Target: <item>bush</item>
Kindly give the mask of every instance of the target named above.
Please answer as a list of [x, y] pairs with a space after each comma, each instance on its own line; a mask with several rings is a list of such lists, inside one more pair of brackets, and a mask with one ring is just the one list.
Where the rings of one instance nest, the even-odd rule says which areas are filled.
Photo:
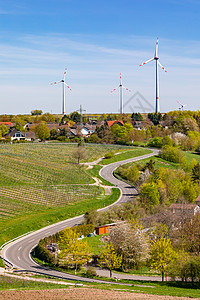
[[114, 154], [113, 152], [108, 152], [110, 153], [106, 153], [104, 156], [105, 159], [109, 159], [113, 158]]
[[171, 264], [168, 271], [170, 276], [174, 278], [179, 278], [183, 281], [187, 282], [189, 280], [193, 282], [198, 281], [200, 281], [200, 257], [196, 256], [189, 256], [189, 254], [185, 252], [179, 252], [176, 258]]
[[95, 228], [96, 227], [92, 224], [84, 224], [86, 225], [81, 225], [71, 228], [74, 230], [81, 236], [81, 235], [88, 236], [89, 234], [94, 232]]
[[44, 240], [45, 239], [41, 240], [40, 240], [38, 245], [36, 246], [34, 250], [35, 254], [35, 258], [36, 257], [41, 260], [48, 263], [56, 265], [54, 264], [56, 264], [56, 260], [54, 255], [50, 253], [50, 251], [49, 250], [45, 248], [46, 244]]
[[153, 138], [149, 141], [147, 145], [148, 147], [152, 147], [161, 148], [163, 144], [162, 141], [163, 140], [159, 137], [154, 137], [156, 138]]
[[85, 277], [93, 277], [97, 276], [97, 274], [94, 268], [90, 266], [89, 268], [88, 266], [88, 268], [85, 275], [87, 276]]
[[165, 145], [167, 146], [162, 147], [161, 152], [160, 150], [159, 157], [161, 157], [163, 159], [171, 162], [184, 164], [186, 162], [186, 158], [184, 152], [178, 148], [171, 146]]

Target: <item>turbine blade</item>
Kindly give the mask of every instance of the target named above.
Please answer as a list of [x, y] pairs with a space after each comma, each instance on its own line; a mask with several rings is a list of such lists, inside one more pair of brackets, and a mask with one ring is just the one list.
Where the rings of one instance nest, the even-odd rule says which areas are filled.
[[157, 38], [155, 52], [155, 57], [159, 57], [157, 56], [158, 54], [158, 36]]
[[163, 67], [159, 61], [158, 62], [158, 63], [162, 69], [166, 72], [167, 72], [165, 68]]
[[67, 68], [65, 68], [64, 72], [64, 76], [65, 76], [67, 72]]
[[153, 58], [150, 59], [143, 63], [138, 66], [142, 66], [155, 59]]
[[124, 89], [130, 92], [132, 91], [128, 89], [130, 88], [127, 88], [123, 86], [122, 86]]
[[71, 90], [71, 89], [64, 81], [63, 83]]
[[51, 83], [51, 85], [54, 85], [59, 83], [63, 81], [61, 79], [60, 81]]
[[115, 88], [110, 92], [112, 93], [118, 89], [118, 87], [116, 88]]

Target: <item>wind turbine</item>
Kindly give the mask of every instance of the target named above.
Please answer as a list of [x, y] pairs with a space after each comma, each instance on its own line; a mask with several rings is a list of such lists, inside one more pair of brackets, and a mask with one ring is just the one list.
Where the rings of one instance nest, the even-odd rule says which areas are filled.
[[145, 65], [145, 64], [154, 60], [156, 61], [156, 110], [155, 108], [156, 112], [156, 113], [160, 112], [159, 94], [159, 84], [158, 69], [158, 65], [166, 72], [167, 72], [163, 66], [162, 66], [158, 60], [159, 60], [158, 55], [158, 37], [157, 39], [155, 51], [155, 56], [152, 58], [141, 64], [139, 65], [141, 66]]
[[65, 68], [63, 76], [63, 79], [59, 80], [61, 81], [51, 83], [51, 85], [54, 85], [59, 83], [63, 83], [63, 95], [62, 108], [62, 112], [64, 115], [66, 111], [65, 96], [65, 86], [71, 90], [71, 88], [66, 84], [65, 79], [66, 74], [67, 70], [67, 68]]
[[181, 104], [180, 105], [179, 110], [183, 111], [183, 108], [188, 104], [183, 104], [177, 100], [177, 103]]
[[111, 93], [112, 93], [118, 89], [116, 88], [119, 88], [119, 92], [120, 106], [120, 114], [123, 114], [123, 89], [127, 90], [127, 91], [131, 92], [128, 88], [124, 87], [122, 83], [122, 77], [120, 72], [120, 82], [119, 86], [111, 91]]

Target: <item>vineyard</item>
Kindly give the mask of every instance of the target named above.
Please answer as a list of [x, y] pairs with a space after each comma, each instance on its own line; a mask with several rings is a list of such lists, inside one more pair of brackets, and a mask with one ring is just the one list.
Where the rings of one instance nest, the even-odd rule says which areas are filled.
[[[96, 197], [100, 194], [100, 190], [97, 186], [91, 185], [93, 182], [92, 178], [85, 172], [85, 168], [77, 165], [73, 159], [73, 150], [78, 146], [69, 144], [0, 144], [0, 166], [1, 170], [0, 175], [0, 219], [11, 218], [26, 213], [44, 210], [45, 208], [72, 205], [85, 199], [91, 199]], [[118, 151], [124, 147], [86, 145], [87, 159], [92, 161], [112, 150]]]

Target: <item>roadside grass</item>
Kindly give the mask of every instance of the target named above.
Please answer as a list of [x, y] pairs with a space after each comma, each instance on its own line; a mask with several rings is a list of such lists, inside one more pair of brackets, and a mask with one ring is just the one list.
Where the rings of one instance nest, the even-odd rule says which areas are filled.
[[102, 194], [93, 199], [86, 199], [80, 202], [67, 205], [63, 207], [46, 208], [44, 210], [33, 213], [22, 215], [18, 217], [7, 220], [6, 223], [2, 220], [0, 223], [0, 245], [1, 245], [8, 241], [29, 231], [36, 230], [60, 221], [80, 215], [91, 209], [95, 209], [102, 208], [111, 204], [119, 198], [120, 194], [120, 190], [113, 187], [111, 195], [106, 196]]
[[94, 165], [92, 169], [86, 169], [86, 171], [85, 172], [90, 175], [90, 176], [99, 178], [102, 182], [103, 185], [113, 186], [114, 185], [104, 179], [99, 175], [99, 172], [102, 167], [103, 166], [98, 165]]
[[3, 261], [0, 257], [0, 267], [4, 268], [5, 266]]
[[137, 162], [132, 162], [124, 165], [124, 166], [128, 166], [135, 165], [139, 164], [143, 166], [148, 162], [151, 160], [154, 162], [155, 162], [155, 167], [156, 169], [161, 167], [166, 168], [174, 169], [174, 170], [179, 168], [181, 166], [178, 164], [166, 161], [162, 159], [157, 156], [154, 156]]
[[[132, 162], [125, 165], [126, 166], [130, 166], [134, 164], [137, 164], [144, 165], [151, 160], [154, 162], [155, 162], [155, 167], [156, 169], [161, 167], [165, 168], [169, 168], [175, 170], [180, 168], [181, 167], [180, 164], [167, 161], [157, 156], [154, 156], [140, 161], [138, 162]], [[193, 153], [188, 152], [184, 152], [188, 163], [191, 163], [193, 159], [196, 159], [200, 164], [200, 155]]]
[[[92, 283], [76, 281], [70, 281], [70, 283], [83, 283], [84, 287], [91, 288], [95, 288], [105, 290], [109, 290], [126, 292], [135, 293], [142, 293], [154, 295], [170, 296], [179, 297], [200, 298], [200, 294], [199, 283], [195, 283], [169, 282], [157, 282], [145, 281], [125, 280], [121, 280], [117, 283], [115, 279], [103, 278], [99, 277], [98, 279], [105, 279], [109, 281], [115, 281], [115, 284], [107, 283], [98, 283], [92, 282]], [[26, 280], [26, 278], [22, 279], [5, 276], [0, 276], [0, 290], [8, 290], [12, 289], [21, 290], [26, 290], [57, 289], [64, 289], [68, 288], [68, 286], [60, 284], [59, 283], [60, 280], [55, 279], [59, 284], [48, 282], [39, 282]], [[61, 281], [69, 282], [69, 280], [63, 280]], [[40, 276], [41, 279], [47, 277]]]
[[152, 151], [148, 149], [140, 148], [134, 148], [134, 149], [126, 151], [122, 153], [114, 155], [112, 158], [108, 159], [104, 159], [98, 163], [101, 165], [107, 165], [111, 163], [117, 162], [123, 160], [140, 156], [147, 154], [152, 153]]
[[198, 160], [196, 161], [200, 163], [200, 155], [198, 154], [193, 153], [189, 152], [185, 152], [186, 157], [187, 161], [187, 162], [191, 163], [193, 159], [194, 159]]
[[[101, 289], [105, 289], [130, 292], [137, 293], [143, 293], [155, 295], [172, 296], [180, 297], [199, 298], [200, 294], [199, 283], [195, 283], [192, 285], [191, 283], [173, 282], [158, 282], [144, 281], [124, 280], [120, 280], [120, 284], [113, 285], [111, 284], [103, 284], [93, 283], [94, 287]], [[126, 285], [122, 286], [121, 283], [131, 284], [131, 286]], [[98, 279], [102, 279], [101, 277]]]
[[46, 289], [53, 289], [68, 288], [68, 286], [66, 285], [57, 284], [48, 282], [40, 282], [32, 281], [24, 279], [17, 278], [6, 276], [1, 276], [0, 274], [0, 290], [9, 290], [13, 289], [20, 290], [36, 290], [41, 289], [39, 290]]

